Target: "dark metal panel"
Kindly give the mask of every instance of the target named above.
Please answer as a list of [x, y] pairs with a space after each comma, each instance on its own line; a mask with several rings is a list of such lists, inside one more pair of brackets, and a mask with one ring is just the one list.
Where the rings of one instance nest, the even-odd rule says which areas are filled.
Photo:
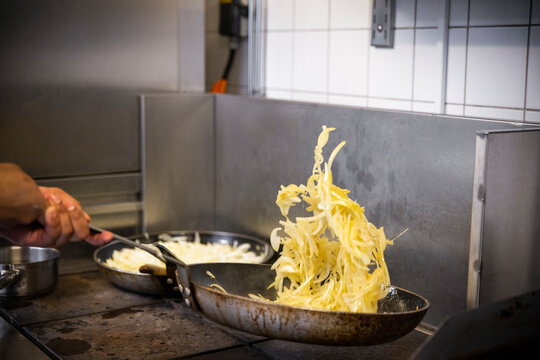
[[92, 206], [119, 203], [139, 201], [141, 196], [142, 178], [141, 173], [127, 173], [121, 174], [94, 176], [86, 176], [66, 178], [55, 178], [37, 181], [39, 185], [51, 187], [59, 187], [79, 200], [83, 206]]
[[147, 231], [159, 231], [189, 229], [213, 229], [214, 187], [214, 99], [212, 95], [146, 95], [142, 98], [144, 122], [143, 120], [145, 164], [144, 173], [145, 178], [144, 193]]
[[10, 161], [18, 163], [34, 177], [42, 178], [140, 170], [140, 157], [137, 94], [143, 91], [178, 91], [178, 2], [174, 0], [74, 0], [37, 1], [25, 0], [9, 0], [1, 3], [0, 12], [0, 161]]
[[333, 164], [334, 181], [339, 186], [351, 190], [350, 196], [365, 207], [367, 218], [378, 227], [383, 226], [389, 239], [409, 227], [409, 231], [388, 248], [386, 256], [393, 284], [426, 296], [433, 305], [425, 318], [426, 322], [436, 325], [448, 315], [465, 309], [469, 239], [476, 130], [498, 128], [514, 128], [512, 124], [435, 116], [360, 109], [228, 96], [216, 96], [216, 228], [268, 237], [281, 218], [275, 199], [280, 185], [305, 183], [311, 172], [313, 164], [313, 147], [323, 124], [338, 128], [331, 136], [325, 156], [342, 140], [348, 141]]
[[[37, 181], [40, 186], [59, 187], [73, 196], [80, 202], [84, 210], [92, 217], [92, 221], [96, 226], [127, 235], [131, 235], [142, 232], [142, 215], [143, 211], [142, 196], [142, 175], [138, 173], [127, 173], [123, 174], [114, 174], [95, 176], [86, 176], [63, 178], [55, 178]], [[71, 256], [72, 252], [68, 250], [67, 254]]]
[[485, 207], [484, 211], [481, 267], [480, 278], [479, 305], [487, 304], [531, 291], [540, 288], [540, 206], [540, 129], [533, 131], [493, 132], [487, 134], [485, 189]]

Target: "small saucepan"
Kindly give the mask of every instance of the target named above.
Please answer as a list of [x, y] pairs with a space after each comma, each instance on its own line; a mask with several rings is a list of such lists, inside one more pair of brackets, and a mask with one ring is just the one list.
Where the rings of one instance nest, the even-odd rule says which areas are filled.
[[58, 277], [58, 258], [60, 253], [57, 249], [34, 247], [7, 246], [5, 247], [0, 247], [0, 297], [15, 297], [32, 298], [46, 294], [54, 290]]

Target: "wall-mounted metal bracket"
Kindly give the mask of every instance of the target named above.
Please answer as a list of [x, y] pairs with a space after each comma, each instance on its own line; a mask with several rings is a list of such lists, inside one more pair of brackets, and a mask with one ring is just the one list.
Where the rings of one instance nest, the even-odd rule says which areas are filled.
[[391, 48], [393, 47], [394, 33], [393, 26], [394, 28], [394, 0], [373, 0], [372, 19], [372, 24], [371, 45], [377, 47], [384, 47]]

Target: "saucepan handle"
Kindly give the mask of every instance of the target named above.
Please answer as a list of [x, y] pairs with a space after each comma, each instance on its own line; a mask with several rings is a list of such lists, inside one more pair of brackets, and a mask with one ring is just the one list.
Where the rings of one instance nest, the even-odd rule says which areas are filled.
[[11, 285], [16, 283], [21, 277], [23, 273], [23, 271], [19, 269], [17, 269], [11, 266], [8, 266], [8, 267], [4, 269], [0, 269], [0, 289], [3, 289]]

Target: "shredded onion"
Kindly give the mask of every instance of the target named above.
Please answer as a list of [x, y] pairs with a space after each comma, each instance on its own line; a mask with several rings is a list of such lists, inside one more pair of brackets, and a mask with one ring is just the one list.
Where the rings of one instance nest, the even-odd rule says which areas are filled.
[[[342, 141], [333, 151], [323, 170], [321, 166], [324, 161], [322, 151], [328, 140], [330, 132], [336, 129], [324, 126], [314, 151], [314, 167], [306, 185], [295, 185], [281, 186], [276, 202], [284, 218], [271, 234], [271, 244], [277, 252], [282, 245], [280, 256], [272, 267], [276, 274], [275, 280], [269, 287], [274, 286], [277, 290], [276, 303], [311, 308], [338, 311], [361, 312], [377, 312], [377, 300], [386, 297], [390, 283], [389, 273], [384, 258], [385, 245], [394, 243], [386, 238], [383, 228], [378, 228], [368, 221], [361, 206], [349, 198], [348, 191], [333, 184], [331, 166], [338, 152], [346, 144]], [[303, 201], [307, 204], [306, 211], [311, 213], [304, 217], [296, 217], [293, 222], [289, 217], [289, 209]], [[251, 297], [261, 299], [261, 295], [251, 295]]]
[[[167, 234], [161, 234], [158, 238], [163, 240], [156, 242], [163, 245], [182, 261], [187, 264], [220, 262], [262, 263], [269, 252], [267, 246], [262, 253], [258, 255], [254, 252], [250, 250], [250, 244], [245, 243], [239, 245], [236, 241], [232, 245], [221, 243], [202, 243], [197, 231], [194, 241], [188, 241], [185, 236], [173, 237]], [[117, 269], [129, 272], [139, 273], [139, 268], [143, 265], [147, 264], [162, 267], [164, 272], [164, 263], [160, 260], [143, 250], [138, 248], [124, 248], [119, 250], [115, 250], [110, 258], [106, 260], [105, 265]], [[159, 251], [157, 247], [150, 244], [149, 246]]]

